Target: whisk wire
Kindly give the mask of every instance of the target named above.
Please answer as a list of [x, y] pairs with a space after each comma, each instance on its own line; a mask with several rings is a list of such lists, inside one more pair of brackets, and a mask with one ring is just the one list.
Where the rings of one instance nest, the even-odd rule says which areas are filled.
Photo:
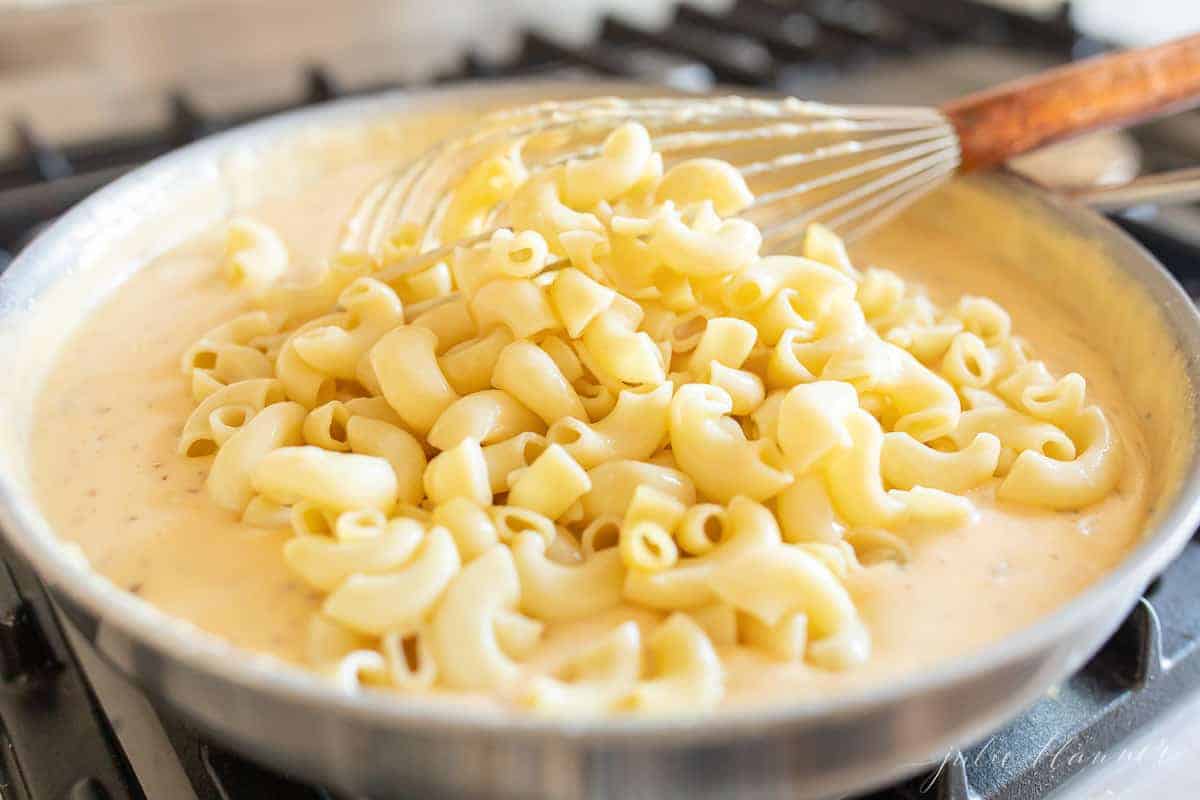
[[[860, 192], [854, 199], [861, 200], [842, 213], [826, 220], [827, 225], [849, 239], [859, 236], [877, 226], [916, 200], [929, 189], [933, 188], [941, 178], [953, 172], [954, 167], [935, 157], [931, 157], [921, 162], [917, 162], [904, 170], [905, 174], [894, 174], [892, 183], [877, 181], [854, 191]], [[779, 249], [785, 251], [804, 234], [800, 229], [788, 240], [778, 244]], [[814, 216], [832, 211], [834, 206], [814, 211]]]
[[821, 221], [848, 238], [861, 234], [936, 185], [959, 165], [960, 149], [953, 127], [939, 111], [929, 108], [832, 105], [793, 98], [767, 99], [732, 96], [708, 98], [601, 98], [546, 102], [493, 112], [456, 138], [447, 140], [409, 164], [364, 197], [346, 231], [343, 246], [365, 248], [376, 256], [399, 223], [414, 223], [422, 232], [418, 260], [388, 269], [400, 275], [448, 256], [455, 246], [481, 241], [504, 213], [503, 202], [484, 216], [486, 232], [460, 243], [439, 241], [436, 223], [444, 216], [455, 185], [474, 165], [499, 153], [510, 153], [529, 176], [602, 153], [604, 135], [627, 122], [639, 122], [654, 134], [655, 146], [668, 164], [683, 158], [719, 154], [737, 168], [756, 193], [756, 200], [742, 214], [762, 220], [765, 247], [774, 252], [793, 246], [808, 223]]
[[[831, 212], [848, 205], [853, 205], [861, 201], [865, 203], [870, 196], [901, 184], [904, 179], [927, 170], [935, 170], [944, 161], [942, 152], [938, 151], [865, 183], [820, 204], [810, 210], [775, 225], [763, 229], [764, 241], [778, 240], [791, 230], [806, 227], [814, 221], [824, 218], [826, 224], [832, 225], [834, 221], [825, 216]], [[871, 208], [866, 208], [859, 213], [867, 213]]]
[[[783, 189], [758, 196], [750, 208], [755, 210], [787, 200], [796, 198], [807, 193], [890, 167], [898, 167], [894, 176], [886, 176], [885, 180], [902, 177], [900, 165], [931, 153], [936, 160], [945, 159], [948, 143], [946, 139], [940, 139], [868, 160], [868, 161], [838, 170], [831, 171], [811, 180], [798, 183]], [[848, 199], [855, 195], [845, 195]]]

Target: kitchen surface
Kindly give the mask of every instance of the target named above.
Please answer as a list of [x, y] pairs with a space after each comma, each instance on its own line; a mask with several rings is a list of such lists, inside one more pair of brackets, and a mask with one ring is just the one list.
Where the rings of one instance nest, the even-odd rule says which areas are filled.
[[[349, 0], [339, 3], [297, 3], [284, 0], [148, 0], [57, 2], [0, 0], [0, 270], [45, 226], [86, 195], [155, 156], [204, 136], [275, 112], [380, 91], [514, 77], [609, 77], [698, 92], [720, 85], [776, 91], [821, 101], [932, 104], [1011, 78], [1124, 45], [1149, 43], [1200, 30], [1200, 4], [1186, 0], [1078, 0], [1068, 3], [1017, 0], [988, 4], [974, 0], [694, 0], [684, 3], [625, 0], [458, 0]], [[962, 748], [908, 782], [868, 795], [871, 800], [1187, 799], [1200, 796], [1200, 542], [1193, 540], [1143, 597], [1113, 639], [1080, 671], [1003, 729]], [[203, 800], [334, 798], [334, 794], [264, 769], [210, 739], [124, 681], [56, 611], [30, 569], [8, 554], [0, 579], [0, 798], [196, 798]], [[1116, 184], [1159, 170], [1200, 165], [1200, 111], [1189, 111], [1129, 132], [1099, 134], [1014, 161], [1012, 168], [1046, 186], [1075, 191]], [[1158, 257], [1194, 298], [1200, 298], [1200, 204], [1169, 207], [1142, 205], [1111, 217]]]

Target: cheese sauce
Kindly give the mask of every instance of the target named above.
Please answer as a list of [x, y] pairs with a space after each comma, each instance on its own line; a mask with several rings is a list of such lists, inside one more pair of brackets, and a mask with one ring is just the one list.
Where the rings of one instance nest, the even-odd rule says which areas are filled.
[[[280, 550], [287, 533], [249, 529], [210, 501], [203, 487], [210, 459], [187, 459], [176, 452], [177, 436], [194, 403], [179, 364], [181, 353], [203, 332], [237, 314], [243, 302], [225, 286], [218, 270], [223, 240], [216, 230], [174, 250], [137, 273], [79, 327], [62, 352], [42, 391], [32, 446], [34, 482], [44, 513], [64, 538], [79, 543], [95, 568], [121, 587], [242, 647], [302, 663], [306, 647], [308, 621], [321, 599], [287, 571]], [[806, 665], [775, 662], [744, 649], [723, 653], [727, 666], [726, 704], [764, 703], [846, 690], [929, 667], [1029, 625], [1080, 592], [1120, 561], [1140, 537], [1150, 497], [1149, 458], [1140, 425], [1107, 358], [1088, 345], [1089, 332], [1057, 306], [1054, 297], [1032, 292], [994, 256], [983, 239], [973, 246], [912, 214], [855, 253], [857, 264], [885, 266], [926, 287], [935, 301], [944, 304], [965, 293], [989, 296], [1011, 312], [1015, 329], [1056, 375], [1075, 370], [1087, 378], [1089, 401], [1100, 405], [1116, 426], [1124, 446], [1123, 476], [1115, 494], [1081, 513], [1034, 510], [997, 503], [989, 486], [972, 493], [979, 520], [962, 530], [929, 532], [912, 540], [913, 559], [904, 564], [885, 563], [860, 570], [848, 583], [872, 636], [872, 656], [866, 665], [842, 672], [826, 672]], [[283, 199], [269, 200], [250, 214], [280, 231], [301, 268], [313, 268], [332, 248], [357, 199], [391, 164], [368, 162], [337, 173]], [[632, 614], [651, 621], [654, 615], [618, 609], [600, 619], [552, 627], [531, 668]]]

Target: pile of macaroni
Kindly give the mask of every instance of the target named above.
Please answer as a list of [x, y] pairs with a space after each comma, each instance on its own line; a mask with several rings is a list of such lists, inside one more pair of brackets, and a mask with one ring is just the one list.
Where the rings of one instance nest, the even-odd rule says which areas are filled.
[[[904, 560], [912, 530], [968, 525], [974, 513], [972, 491], [993, 493], [999, 501], [1061, 509], [1085, 507], [1110, 493], [1118, 478], [1119, 445], [1102, 411], [1085, 403], [1085, 379], [1074, 373], [1056, 379], [1011, 333], [1008, 313], [989, 299], [968, 296], [945, 310], [886, 269], [855, 270], [836, 236], [814, 224], [799, 255], [760, 255], [760, 230], [736, 215], [754, 202], [743, 177], [727, 163], [699, 157], [665, 168], [645, 129], [629, 124], [611, 133], [597, 156], [529, 174], [512, 152], [482, 161], [465, 176], [438, 221], [440, 242], [477, 236], [500, 204], [509, 226], [431, 266], [410, 259], [427, 232], [401, 228], [379, 254], [340, 252], [314, 284], [288, 284], [289, 250], [272, 230], [247, 218], [231, 223], [225, 274], [258, 307], [207, 333], [182, 359], [198, 404], [183, 428], [180, 453], [212, 461], [207, 483], [212, 500], [255, 527], [295, 529], [282, 554], [291, 570], [325, 598], [312, 627], [312, 659], [345, 685], [483, 692], [547, 713], [692, 712], [714, 708], [723, 698], [723, 652], [737, 645], [828, 671], [851, 668], [869, 657], [871, 639], [845, 583], [851, 573], [884, 559]], [[615, 626], [557, 663], [532, 669], [528, 660], [550, 627], [615, 612]]]

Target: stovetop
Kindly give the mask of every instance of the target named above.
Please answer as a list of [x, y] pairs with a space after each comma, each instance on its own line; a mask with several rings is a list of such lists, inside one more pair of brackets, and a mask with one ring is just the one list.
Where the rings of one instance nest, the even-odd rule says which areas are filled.
[[[936, 102], [929, 92], [956, 92], [1101, 50], [1106, 46], [1072, 30], [1066, 13], [1041, 20], [963, 0], [930, 4], [918, 0], [740, 0], [721, 15], [680, 5], [665, 28], [648, 29], [608, 16], [590, 43], [571, 46], [529, 30], [516, 57], [498, 64], [468, 51], [455, 72], [437, 76], [435, 83], [471, 78], [530, 76], [615, 76], [702, 90], [716, 81], [776, 89], [827, 100], [861, 99], [861, 87], [876, 85], [881, 75], [908, 99]], [[0, 798], [96, 800], [129, 798], [222, 800], [335, 798], [330, 793], [263, 769], [224, 749], [128, 685], [62, 622], [35, 576], [18, 559], [0, 553]], [[899, 786], [869, 795], [869, 800], [1032, 800], [1045, 797], [1104, 755], [1116, 757], [1132, 736], [1200, 686], [1200, 543], [1194, 540], [1148, 591], [1117, 633], [1087, 665], [1008, 726], [968, 750], [950, 752], [936, 769]], [[166, 98], [171, 114], [166, 127], [108, 139], [53, 145], [30, 124], [14, 122], [19, 154], [0, 162], [0, 270], [40, 228], [87, 194], [146, 160], [206, 134], [284, 109], [258, 108], [217, 116], [201, 113], [184, 91]], [[1149, 209], [1115, 220], [1162, 259], [1194, 296], [1200, 295], [1200, 212], [1188, 208], [1162, 212]], [[1138, 132], [1144, 161], [1154, 167], [1194, 163], [1200, 153], [1200, 113]], [[305, 92], [286, 108], [405, 85], [340, 86], [325, 66], [305, 67]]]

